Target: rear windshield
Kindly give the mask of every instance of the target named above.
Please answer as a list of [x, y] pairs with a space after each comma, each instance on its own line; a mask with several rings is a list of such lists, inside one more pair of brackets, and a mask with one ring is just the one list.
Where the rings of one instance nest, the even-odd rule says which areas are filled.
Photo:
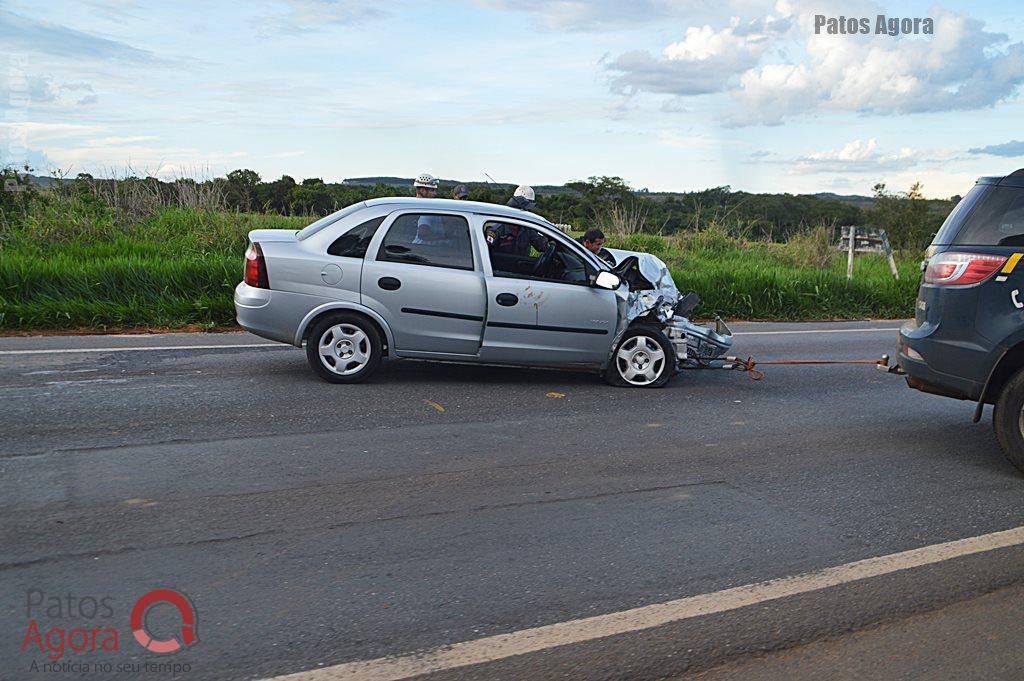
[[[1005, 186], [990, 186], [973, 209], [963, 211], [964, 218], [959, 219], [964, 223], [951, 243], [958, 245], [987, 246], [1024, 246], [1024, 188]], [[968, 196], [961, 202], [966, 204]]]
[[933, 239], [932, 245], [949, 245], [960, 230], [973, 207], [984, 194], [992, 189], [991, 185], [976, 184], [956, 205], [947, 217]]
[[364, 207], [365, 202], [361, 202], [352, 205], [321, 218], [298, 232], [297, 237], [299, 241], [304, 240], [328, 226]]

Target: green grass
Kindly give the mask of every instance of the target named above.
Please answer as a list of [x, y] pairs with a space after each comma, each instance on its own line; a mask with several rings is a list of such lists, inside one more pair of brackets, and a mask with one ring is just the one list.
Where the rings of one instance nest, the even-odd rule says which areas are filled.
[[[65, 197], [41, 201], [16, 221], [0, 214], [0, 331], [89, 329], [215, 327], [233, 324], [232, 290], [242, 277], [242, 260], [248, 230], [259, 228], [299, 229], [312, 220], [306, 218], [167, 208], [134, 222], [118, 218], [104, 206]], [[845, 280], [845, 256], [828, 247], [826, 234], [811, 232], [786, 244], [747, 242], [715, 227], [672, 237], [642, 234], [610, 239], [609, 245], [654, 253], [668, 263], [681, 290], [696, 290], [703, 300], [698, 316], [720, 315], [728, 319], [771, 319], [786, 320], [892, 318], [911, 316], [917, 288], [919, 254], [908, 254], [899, 261], [902, 280], [893, 280], [881, 256], [857, 256], [854, 282]]]
[[897, 261], [901, 279], [894, 279], [883, 256], [863, 254], [856, 256], [853, 281], [846, 280], [846, 256], [829, 243], [827, 230], [814, 230], [789, 243], [748, 242], [731, 236], [723, 229], [711, 228], [698, 232], [665, 237], [643, 233], [609, 240], [609, 246], [654, 253], [667, 262], [679, 289], [696, 291], [703, 300], [697, 316], [710, 318], [716, 314], [728, 319], [807, 320], [834, 319], [896, 318], [912, 316], [919, 280], [920, 254], [906, 254]]

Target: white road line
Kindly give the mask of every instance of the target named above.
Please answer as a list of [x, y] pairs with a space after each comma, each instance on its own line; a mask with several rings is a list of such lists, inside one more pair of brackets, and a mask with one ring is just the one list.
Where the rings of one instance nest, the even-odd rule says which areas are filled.
[[543, 650], [646, 629], [691, 618], [722, 612], [918, 567], [934, 564], [969, 555], [1024, 544], [1024, 526], [1008, 530], [939, 544], [849, 563], [800, 575], [761, 582], [643, 607], [492, 636], [402, 656], [352, 662], [273, 678], [277, 680], [300, 681], [326, 681], [340, 679], [363, 681], [393, 681], [418, 675], [485, 663]]
[[803, 334], [817, 334], [879, 332], [896, 332], [900, 330], [897, 326], [893, 328], [867, 328], [843, 329], [794, 330], [762, 331], [739, 331], [732, 334], [737, 336], [746, 335], [780, 335]]
[[278, 348], [295, 347], [289, 345], [273, 343], [253, 343], [249, 344], [196, 345], [168, 346], [139, 346], [92, 348], [66, 348], [23, 350], [6, 350], [0, 351], [0, 355], [23, 355], [46, 354], [118, 352], [141, 351], [197, 350], [220, 349], [248, 348], [269, 347]]
[[[199, 345], [165, 346], [140, 346], [89, 348], [66, 348], [19, 350], [0, 350], [0, 356], [69, 353], [87, 353], [110, 352], [188, 350], [227, 349], [268, 347], [283, 348], [294, 346], [275, 343], [253, 343], [249, 344]], [[899, 328], [858, 328], [851, 329], [782, 330], [772, 331], [744, 331], [734, 332], [735, 336], [752, 335], [778, 335], [801, 334], [840, 333], [894, 332]]]

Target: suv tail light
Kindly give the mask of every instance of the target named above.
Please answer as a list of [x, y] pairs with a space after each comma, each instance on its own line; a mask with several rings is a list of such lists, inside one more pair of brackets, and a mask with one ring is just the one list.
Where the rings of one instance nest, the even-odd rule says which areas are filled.
[[924, 278], [926, 284], [945, 286], [969, 286], [984, 281], [1001, 268], [1007, 260], [1007, 256], [987, 254], [958, 252], [945, 252], [934, 256], [928, 260]]
[[259, 243], [254, 242], [249, 245], [245, 255], [245, 264], [244, 281], [247, 285], [258, 288], [269, 289], [269, 282], [265, 258]]

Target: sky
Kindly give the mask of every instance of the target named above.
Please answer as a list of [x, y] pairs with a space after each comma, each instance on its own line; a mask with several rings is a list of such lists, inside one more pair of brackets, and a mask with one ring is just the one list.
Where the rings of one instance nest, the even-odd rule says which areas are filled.
[[[1004, 175], [1024, 166], [1024, 15], [1018, 2], [912, 2], [697, 0], [460, 0], [442, 1], [252, 0], [248, 2], [111, 0], [0, 0], [0, 165], [30, 165], [38, 173], [211, 177], [240, 167], [256, 170], [264, 179], [321, 177], [327, 182], [372, 175], [414, 176], [423, 172], [459, 180], [555, 185], [596, 175], [619, 175], [637, 189], [688, 191], [725, 185], [756, 192], [868, 194], [879, 181], [898, 191], [920, 181], [927, 197], [964, 194], [979, 175]], [[933, 35], [874, 34], [878, 16], [933, 19]], [[868, 18], [869, 34], [815, 34], [815, 16]]]

